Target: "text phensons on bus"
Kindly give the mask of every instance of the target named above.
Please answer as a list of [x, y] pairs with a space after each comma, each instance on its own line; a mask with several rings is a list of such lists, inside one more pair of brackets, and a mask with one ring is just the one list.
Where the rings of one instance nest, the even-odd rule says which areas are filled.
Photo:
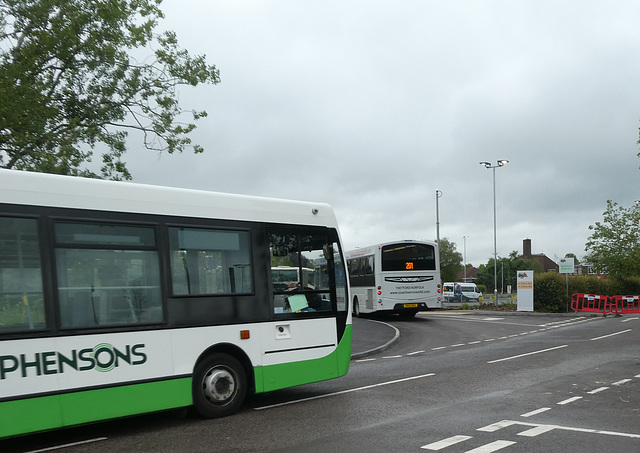
[[127, 345], [124, 349], [118, 349], [107, 343], [101, 343], [92, 348], [86, 348], [78, 350], [73, 350], [66, 354], [56, 351], [38, 352], [29, 357], [25, 354], [0, 356], [0, 380], [6, 379], [10, 373], [19, 373], [22, 378], [26, 378], [33, 373], [38, 376], [56, 374], [61, 374], [70, 369], [77, 371], [84, 371], [95, 370], [101, 372], [107, 372], [125, 364], [133, 366], [146, 363], [147, 357], [143, 350], [144, 344]]

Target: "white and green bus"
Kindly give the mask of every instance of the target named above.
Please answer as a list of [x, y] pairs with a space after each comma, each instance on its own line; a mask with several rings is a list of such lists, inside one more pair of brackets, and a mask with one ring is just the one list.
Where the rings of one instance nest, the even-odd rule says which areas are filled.
[[[0, 438], [9, 436], [191, 405], [204, 417], [221, 417], [237, 412], [247, 394], [265, 392], [346, 375], [349, 368], [352, 332], [347, 279], [335, 215], [329, 205], [5, 170], [0, 170]], [[321, 285], [293, 285], [281, 288], [271, 268], [281, 265], [306, 269], [324, 269]]]
[[356, 317], [363, 313], [387, 312], [409, 317], [415, 316], [418, 312], [442, 307], [442, 290], [440, 272], [439, 252], [436, 242], [406, 240], [404, 241], [388, 242], [355, 249], [346, 253], [348, 264], [353, 313]]

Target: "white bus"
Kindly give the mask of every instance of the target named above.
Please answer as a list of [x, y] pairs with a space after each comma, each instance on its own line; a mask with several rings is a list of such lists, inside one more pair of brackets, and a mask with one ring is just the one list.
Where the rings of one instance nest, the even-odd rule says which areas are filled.
[[300, 284], [305, 288], [315, 289], [315, 270], [313, 269], [303, 267], [303, 268], [292, 266], [276, 266], [271, 268], [272, 280], [274, 286], [284, 290], [298, 289]]
[[347, 252], [347, 258], [354, 316], [358, 316], [362, 313], [385, 312], [393, 312], [408, 317], [416, 316], [417, 312], [431, 309], [442, 308], [442, 292], [440, 274], [439, 252], [436, 242], [408, 241], [389, 242], [360, 248]]
[[[238, 410], [247, 393], [259, 393], [342, 376], [349, 368], [352, 332], [347, 279], [335, 216], [329, 205], [224, 194], [0, 169], [0, 433], [2, 437], [191, 405], [204, 417], [226, 416]], [[284, 263], [299, 269], [321, 269], [327, 274], [313, 287], [300, 283], [281, 289], [271, 268]]]

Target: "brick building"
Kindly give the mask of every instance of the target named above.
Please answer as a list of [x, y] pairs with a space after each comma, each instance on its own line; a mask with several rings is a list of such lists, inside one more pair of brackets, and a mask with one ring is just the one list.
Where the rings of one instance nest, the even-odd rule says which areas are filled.
[[541, 264], [544, 272], [559, 272], [559, 266], [552, 260], [543, 254], [532, 254], [531, 239], [523, 239], [523, 254], [519, 258], [535, 261]]

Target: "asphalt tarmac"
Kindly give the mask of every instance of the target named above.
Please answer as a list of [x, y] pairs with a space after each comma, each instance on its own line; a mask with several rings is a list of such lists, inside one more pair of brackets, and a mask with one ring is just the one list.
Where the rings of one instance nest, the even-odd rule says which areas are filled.
[[398, 339], [399, 335], [398, 329], [383, 321], [370, 318], [356, 318], [354, 317], [352, 321], [353, 327], [352, 350], [352, 359], [359, 359], [375, 353], [383, 351], [386, 349]]
[[[364, 317], [353, 317], [352, 321], [353, 327], [352, 350], [351, 359], [359, 359], [388, 349], [399, 337], [400, 333], [398, 329], [386, 322], [384, 317], [380, 317], [376, 318], [375, 315], [364, 315]], [[483, 316], [493, 316], [497, 315], [504, 316], [532, 315], [545, 316], [554, 316], [569, 317], [576, 316], [575, 312], [564, 313], [549, 313], [498, 311], [472, 310], [474, 311], [458, 311], [458, 314], [476, 315]], [[598, 315], [591, 314], [593, 317]]]

